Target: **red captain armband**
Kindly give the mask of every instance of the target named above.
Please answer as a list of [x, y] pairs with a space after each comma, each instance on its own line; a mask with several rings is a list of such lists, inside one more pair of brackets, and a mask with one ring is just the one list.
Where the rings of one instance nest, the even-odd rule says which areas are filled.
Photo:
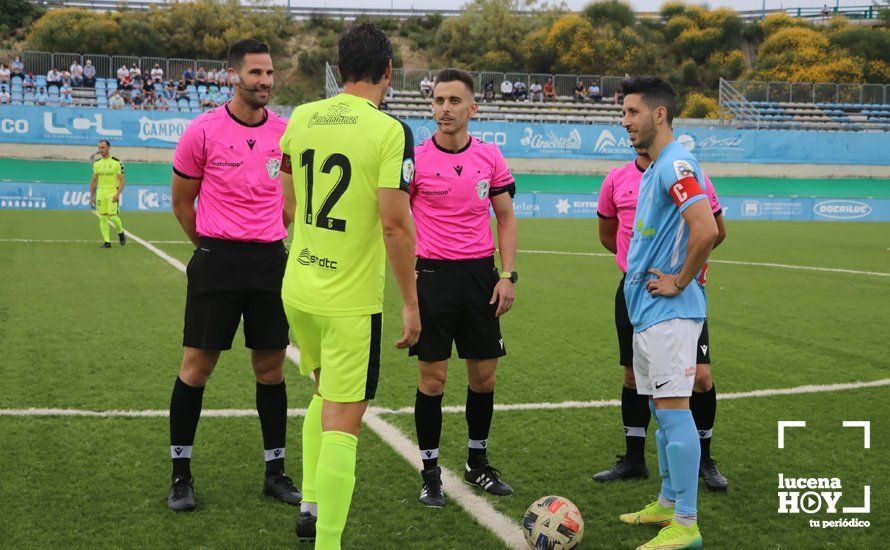
[[285, 173], [292, 174], [292, 169], [291, 158], [289, 154], [283, 153], [281, 161], [280, 171]]
[[697, 279], [698, 283], [702, 286], [706, 286], [708, 274], [709, 265], [707, 261], [706, 261], [703, 266], [701, 270]]
[[688, 176], [678, 181], [671, 186], [670, 191], [670, 195], [676, 204], [678, 208], [683, 206], [689, 199], [698, 195], [702, 195], [705, 193], [695, 178], [691, 176]]

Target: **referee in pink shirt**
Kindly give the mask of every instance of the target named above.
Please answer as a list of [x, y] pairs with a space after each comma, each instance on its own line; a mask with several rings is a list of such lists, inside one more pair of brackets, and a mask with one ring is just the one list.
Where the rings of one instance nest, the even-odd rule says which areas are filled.
[[[430, 507], [444, 507], [446, 499], [442, 489], [438, 460], [442, 418], [442, 400], [453, 342], [461, 359], [466, 359], [468, 379], [466, 410], [469, 440], [464, 480], [494, 495], [511, 495], [514, 489], [500, 479], [500, 473], [490, 465], [487, 456], [489, 429], [492, 422], [496, 366], [506, 352], [498, 318], [512, 307], [516, 275], [517, 227], [513, 208], [514, 180], [498, 147], [468, 135], [468, 121], [477, 111], [472, 77], [465, 71], [447, 68], [437, 75], [433, 91], [433, 114], [438, 127], [436, 134], [415, 149], [415, 182], [411, 189], [411, 205], [417, 232], [417, 289], [422, 328], [419, 340], [409, 351], [419, 359], [419, 381], [415, 406], [415, 422], [423, 468], [420, 501]], [[497, 232], [502, 270], [496, 268], [494, 258], [495, 247], [490, 224], [490, 211], [493, 207], [497, 222]]]
[[264, 443], [265, 471], [264, 493], [289, 504], [299, 504], [301, 495], [284, 471], [287, 403], [283, 367], [288, 339], [288, 327], [281, 300], [281, 284], [288, 254], [283, 243], [290, 220], [286, 219], [279, 173], [282, 154], [278, 144], [287, 122], [266, 109], [273, 83], [273, 66], [267, 45], [251, 38], [233, 44], [228, 51], [228, 71], [235, 85], [233, 100], [193, 119], [176, 147], [173, 164], [172, 199], [174, 214], [196, 249], [187, 268], [188, 281], [183, 338], [184, 354], [172, 395], [170, 410], [170, 443], [173, 471], [168, 507], [179, 512], [196, 508], [190, 462], [206, 382], [215, 368], [221, 351], [231, 349], [233, 338], [243, 317], [246, 346], [251, 349], [251, 361], [256, 379], [256, 401]]

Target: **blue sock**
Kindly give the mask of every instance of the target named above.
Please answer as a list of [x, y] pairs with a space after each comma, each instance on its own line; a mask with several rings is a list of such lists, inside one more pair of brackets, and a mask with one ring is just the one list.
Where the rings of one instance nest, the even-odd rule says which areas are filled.
[[677, 496], [672, 485], [666, 449], [668, 443], [665, 431], [658, 416], [658, 413], [655, 408], [654, 401], [650, 399], [649, 404], [653, 417], [655, 417], [658, 425], [655, 434], [659, 471], [662, 478], [662, 484], [660, 496], [664, 499], [672, 501], [677, 501]]
[[658, 411], [659, 428], [665, 431], [667, 443], [665, 450], [670, 473], [671, 485], [676, 494], [675, 513], [679, 516], [695, 517], [697, 513], [698, 473], [701, 451], [695, 424], [691, 412], [687, 409], [664, 409]]

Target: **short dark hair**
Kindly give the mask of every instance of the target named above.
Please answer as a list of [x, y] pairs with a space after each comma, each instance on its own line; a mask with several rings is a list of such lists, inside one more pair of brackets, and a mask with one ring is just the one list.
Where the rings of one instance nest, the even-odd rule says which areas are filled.
[[106, 139], [102, 139], [98, 141], [100, 142], [98, 143], [105, 143], [110, 149], [110, 142]]
[[435, 78], [435, 83], [459, 81], [466, 85], [472, 95], [475, 95], [474, 80], [470, 73], [461, 69], [453, 68], [447, 68], [440, 71]]
[[356, 82], [367, 80], [375, 84], [379, 83], [384, 76], [387, 65], [393, 57], [393, 51], [391, 42], [387, 35], [373, 23], [364, 23], [351, 25], [340, 35], [338, 45], [338, 66], [343, 82]]
[[243, 64], [246, 54], [270, 54], [270, 50], [266, 44], [254, 38], [249, 38], [237, 42], [231, 45], [228, 51], [227, 58], [228, 67], [238, 68]]
[[624, 96], [632, 94], [640, 94], [643, 100], [650, 108], [665, 107], [667, 112], [667, 123], [671, 124], [676, 114], [676, 95], [670, 84], [662, 78], [651, 76], [626, 77], [621, 83], [619, 88]]

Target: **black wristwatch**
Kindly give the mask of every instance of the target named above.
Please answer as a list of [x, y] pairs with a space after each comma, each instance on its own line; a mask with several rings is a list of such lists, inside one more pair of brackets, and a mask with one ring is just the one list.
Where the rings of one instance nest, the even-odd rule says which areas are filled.
[[510, 272], [501, 272], [499, 278], [502, 279], [509, 279], [515, 285], [518, 281], [518, 274], [515, 270]]

